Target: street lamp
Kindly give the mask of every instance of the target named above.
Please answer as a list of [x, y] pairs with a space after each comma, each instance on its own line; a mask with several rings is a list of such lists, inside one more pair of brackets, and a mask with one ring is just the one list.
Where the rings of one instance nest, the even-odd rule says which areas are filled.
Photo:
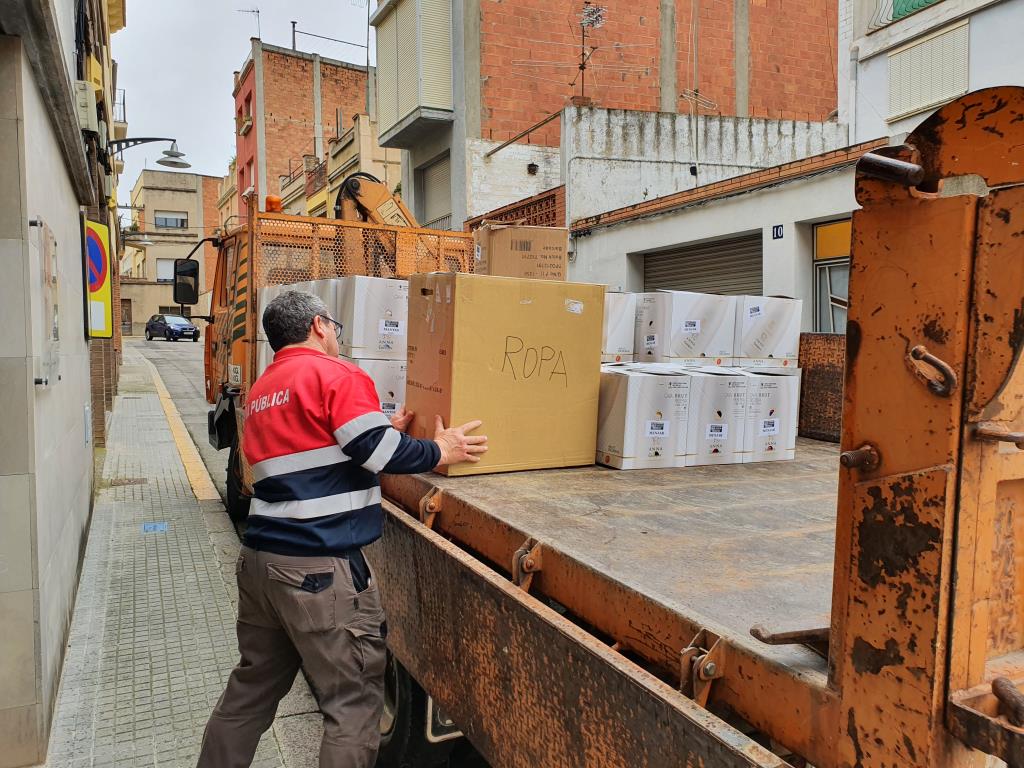
[[112, 141], [108, 142], [107, 149], [109, 155], [117, 154], [126, 149], [146, 143], [159, 142], [171, 142], [171, 148], [162, 152], [164, 156], [156, 161], [160, 165], [173, 168], [190, 168], [190, 164], [184, 160], [184, 153], [178, 150], [176, 139], [166, 138], [131, 138]]

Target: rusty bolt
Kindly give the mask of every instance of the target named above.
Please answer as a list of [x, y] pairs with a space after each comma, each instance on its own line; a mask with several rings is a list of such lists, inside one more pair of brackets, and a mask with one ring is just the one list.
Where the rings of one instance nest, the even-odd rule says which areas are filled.
[[840, 456], [840, 462], [843, 467], [850, 468], [860, 468], [870, 472], [879, 466], [881, 459], [879, 452], [873, 445], [867, 443], [855, 450], [845, 451]]
[[534, 558], [529, 557], [524, 560], [524, 568], [527, 570], [533, 570], [536, 564]]
[[702, 671], [702, 675], [706, 678], [713, 678], [717, 672], [717, 666], [712, 660], [703, 665]]
[[432, 500], [427, 503], [426, 508], [428, 512], [435, 512], [439, 509], [436, 501], [432, 499]]

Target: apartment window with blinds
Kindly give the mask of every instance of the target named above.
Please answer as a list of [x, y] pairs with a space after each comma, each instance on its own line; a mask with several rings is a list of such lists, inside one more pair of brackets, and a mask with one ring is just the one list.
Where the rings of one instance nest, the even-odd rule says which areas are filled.
[[155, 211], [154, 225], [159, 228], [176, 228], [183, 229], [188, 227], [188, 217], [186, 212]]
[[429, 228], [451, 228], [439, 226], [446, 218], [450, 219], [452, 210], [451, 197], [450, 157], [446, 155], [416, 172], [418, 177], [418, 198], [420, 202], [417, 208], [421, 225]]
[[174, 259], [162, 259], [158, 258], [156, 261], [156, 281], [159, 283], [174, 283]]
[[940, 105], [968, 92], [969, 88], [969, 22], [965, 20], [958, 25], [942, 30], [894, 51], [888, 56], [889, 76], [889, 121], [897, 120]]
[[850, 220], [815, 225], [814, 236], [815, 249], [814, 256], [815, 284], [815, 330], [820, 333], [845, 334], [849, 301], [849, 282], [852, 227]]

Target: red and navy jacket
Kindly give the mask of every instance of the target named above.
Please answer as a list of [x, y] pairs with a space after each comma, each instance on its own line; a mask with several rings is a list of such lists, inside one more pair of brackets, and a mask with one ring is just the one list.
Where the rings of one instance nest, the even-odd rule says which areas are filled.
[[254, 549], [295, 556], [337, 556], [375, 541], [382, 534], [381, 492], [377, 473], [414, 473], [431, 470], [440, 461], [440, 449], [433, 441], [413, 439], [393, 428], [381, 409], [373, 382], [364, 371], [349, 363], [309, 348], [293, 347], [280, 350], [248, 394], [242, 450], [254, 473], [253, 495], [243, 543]]

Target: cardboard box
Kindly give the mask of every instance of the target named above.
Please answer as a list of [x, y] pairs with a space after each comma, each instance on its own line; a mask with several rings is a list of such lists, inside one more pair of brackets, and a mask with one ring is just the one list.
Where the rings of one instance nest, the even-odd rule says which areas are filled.
[[406, 356], [408, 308], [408, 283], [404, 280], [357, 276], [341, 278], [337, 293], [337, 309], [336, 318], [344, 325], [340, 344], [341, 354], [351, 358], [404, 360]]
[[636, 293], [634, 336], [634, 360], [639, 363], [654, 363], [663, 361], [664, 345], [664, 318], [660, 299], [662, 293]]
[[605, 292], [604, 323], [602, 347], [602, 362], [632, 362], [634, 358], [634, 342], [636, 315], [637, 294], [633, 293]]
[[735, 329], [736, 297], [678, 291], [659, 291], [638, 295], [635, 342], [636, 360], [640, 362], [666, 362], [689, 366], [726, 366], [732, 364]]
[[639, 366], [604, 366], [601, 375], [597, 453], [597, 462], [620, 469], [671, 467], [676, 465], [676, 453], [685, 443], [688, 398], [690, 378], [681, 372], [648, 370]]
[[378, 360], [353, 358], [342, 356], [346, 360], [364, 370], [373, 381], [379, 398], [382, 411], [389, 417], [395, 414], [400, 407], [405, 403], [407, 364], [405, 360]]
[[794, 368], [767, 368], [745, 369], [741, 371], [748, 380], [746, 413], [742, 455], [742, 463], [784, 460], [791, 460], [795, 458], [800, 396], [801, 370]]
[[775, 297], [737, 296], [734, 353], [734, 364], [738, 366], [773, 367], [796, 367], [798, 363], [799, 343], [802, 314], [802, 300]]
[[459, 425], [478, 418], [484, 422], [481, 431], [489, 437], [489, 450], [480, 463], [451, 466], [445, 474], [459, 475], [593, 464], [596, 441], [604, 287], [596, 285], [447, 273], [413, 275], [410, 282], [407, 407], [416, 414], [410, 433], [419, 438], [433, 438], [435, 414], [441, 416], [446, 426]]
[[565, 280], [567, 273], [568, 251], [568, 230], [564, 228], [501, 224], [492, 222], [481, 225], [474, 233], [475, 251], [475, 271], [479, 274], [534, 279]]
[[683, 461], [677, 462], [677, 466], [690, 466], [741, 463], [747, 412], [747, 395], [749, 378], [742, 371], [726, 368], [707, 367], [698, 369], [688, 369], [687, 374], [691, 379], [689, 397], [686, 446]]

